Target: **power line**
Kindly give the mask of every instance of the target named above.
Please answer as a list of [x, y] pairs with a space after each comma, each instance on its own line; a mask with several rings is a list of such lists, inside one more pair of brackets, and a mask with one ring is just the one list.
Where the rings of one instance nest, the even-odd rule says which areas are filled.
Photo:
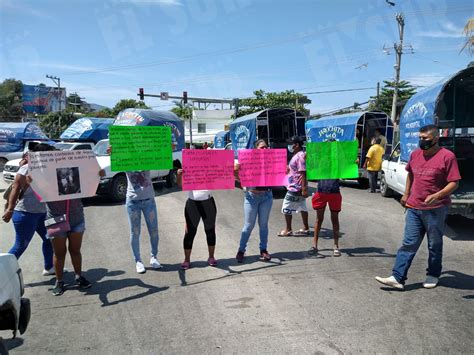
[[[165, 60], [140, 63], [111, 67], [100, 68], [96, 69], [64, 73], [64, 75], [79, 75], [99, 73], [114, 71], [134, 69], [171, 64], [187, 61], [198, 58], [243, 52], [297, 41], [308, 38], [314, 37], [322, 33], [334, 31], [340, 27], [344, 28], [347, 27], [348, 23], [354, 22], [361, 23], [359, 18], [356, 17], [338, 25], [332, 26], [318, 30], [308, 34], [301, 34], [281, 39], [230, 49], [207, 52]], [[450, 12], [471, 10], [472, 6], [461, 6], [457, 8], [456, 7], [450, 8]], [[379, 14], [374, 16], [367, 17], [364, 22], [368, 23], [374, 21], [378, 21], [382, 20]], [[420, 10], [406, 13], [409, 15], [425, 14]]]
[[361, 88], [343, 89], [338, 90], [322, 91], [318, 91], [302, 93], [300, 94], [307, 95], [320, 94], [333, 93], [344, 92], [359, 91], [370, 90], [374, 90], [377, 88], [373, 87], [364, 87], [366, 88]]

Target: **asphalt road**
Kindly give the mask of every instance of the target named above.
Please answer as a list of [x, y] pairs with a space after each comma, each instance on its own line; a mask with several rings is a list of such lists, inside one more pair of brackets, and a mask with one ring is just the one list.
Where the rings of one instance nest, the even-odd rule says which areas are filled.
[[[331, 225], [325, 220], [321, 257], [309, 257], [306, 252], [312, 243], [309, 237], [280, 238], [276, 236], [285, 223], [280, 211], [281, 197], [275, 198], [270, 223], [269, 250], [275, 258], [267, 263], [258, 260], [258, 235], [254, 229], [244, 264], [237, 264], [235, 260], [243, 219], [243, 199], [241, 190], [215, 192], [218, 209], [216, 257], [219, 263], [217, 268], [207, 267], [205, 237], [201, 226], [194, 244], [192, 268], [185, 272], [180, 269], [184, 223], [183, 211], [186, 193], [158, 186], [156, 190], [160, 232], [159, 257], [165, 269], [159, 271], [149, 270], [143, 275], [136, 274], [128, 241], [128, 224], [124, 206], [111, 204], [102, 198], [87, 199], [85, 208], [87, 228], [83, 246], [83, 262], [86, 275], [95, 285], [85, 293], [71, 285], [62, 297], [53, 297], [50, 292], [55, 279], [41, 276], [42, 264], [40, 238], [35, 237], [20, 261], [32, 306], [32, 317], [28, 331], [19, 339], [6, 341], [12, 353], [177, 353], [303, 353], [472, 353], [473, 345], [474, 298], [473, 223], [463, 219], [455, 219], [455, 227], [448, 229], [444, 249], [444, 268], [439, 287], [431, 290], [422, 289], [427, 259], [427, 249], [425, 241], [411, 267], [406, 289], [402, 292], [385, 289], [374, 280], [375, 275], [389, 275], [402, 237], [404, 218], [403, 210], [395, 199], [387, 199], [350, 186], [343, 188], [343, 211], [341, 215], [341, 258], [331, 257]], [[0, 251], [6, 252], [13, 243], [13, 225], [1, 223]], [[150, 250], [146, 236], [141, 242], [144, 261]], [[294, 230], [302, 227], [300, 216], [295, 216]], [[68, 272], [66, 282], [73, 282], [73, 274]], [[316, 214], [310, 212], [311, 222]], [[7, 332], [0, 332], [5, 339]]]

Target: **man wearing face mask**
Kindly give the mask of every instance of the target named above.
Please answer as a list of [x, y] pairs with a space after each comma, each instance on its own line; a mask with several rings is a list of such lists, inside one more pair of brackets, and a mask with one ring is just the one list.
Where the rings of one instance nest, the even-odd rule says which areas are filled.
[[376, 277], [377, 281], [385, 285], [398, 289], [403, 289], [411, 263], [426, 233], [428, 241], [429, 256], [428, 260], [427, 277], [423, 284], [424, 288], [433, 288], [437, 286], [442, 267], [442, 259], [443, 237], [445, 221], [450, 203], [450, 195], [458, 187], [458, 183], [461, 178], [455, 155], [450, 151], [439, 146], [439, 129], [434, 125], [428, 125], [421, 128], [419, 134], [419, 145], [420, 149], [413, 152], [406, 167], [408, 173], [405, 192], [400, 202], [407, 208], [405, 228], [403, 243], [397, 253], [395, 264], [392, 271], [392, 276], [386, 278]]

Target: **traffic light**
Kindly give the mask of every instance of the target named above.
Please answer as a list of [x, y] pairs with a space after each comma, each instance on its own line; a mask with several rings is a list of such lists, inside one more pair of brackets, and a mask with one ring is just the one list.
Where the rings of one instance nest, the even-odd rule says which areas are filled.
[[183, 91], [183, 103], [186, 104], [187, 104], [188, 97], [187, 95], [187, 91]]
[[139, 94], [140, 100], [142, 100], [143, 102], [144, 98], [144, 90], [143, 88], [139, 88]]

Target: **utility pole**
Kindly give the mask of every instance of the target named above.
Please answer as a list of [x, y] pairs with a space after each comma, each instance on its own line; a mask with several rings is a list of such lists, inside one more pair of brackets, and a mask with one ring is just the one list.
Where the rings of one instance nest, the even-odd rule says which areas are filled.
[[396, 16], [397, 24], [398, 22], [399, 36], [400, 40], [398, 44], [396, 42], [394, 45], [396, 56], [396, 63], [394, 66], [395, 72], [394, 91], [392, 105], [391, 117], [392, 123], [395, 123], [396, 115], [396, 109], [398, 98], [398, 88], [400, 79], [400, 75], [401, 59], [403, 51], [403, 41], [404, 27], [405, 23], [403, 14], [399, 13]]
[[61, 93], [60, 88], [61, 90], [60, 82], [60, 78], [55, 76], [47, 75], [46, 74], [46, 78], [48, 78], [52, 80], [57, 86], [58, 97], [59, 107], [59, 113], [58, 132], [58, 136], [61, 132]]
[[376, 97], [377, 106], [379, 105], [380, 95], [380, 82], [377, 82], [377, 86]]
[[57, 86], [58, 97], [59, 107], [59, 112], [61, 112], [61, 93], [60, 88], [61, 90], [60, 82], [60, 78], [55, 76], [46, 75], [46, 78], [48, 78], [52, 80]]

